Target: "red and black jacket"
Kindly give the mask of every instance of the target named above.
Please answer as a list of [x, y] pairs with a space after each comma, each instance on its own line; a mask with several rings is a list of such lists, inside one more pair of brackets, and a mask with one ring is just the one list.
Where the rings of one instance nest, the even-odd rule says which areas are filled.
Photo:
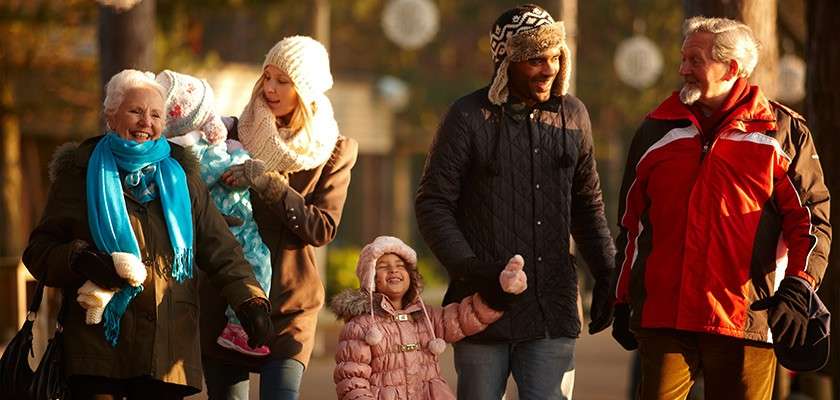
[[717, 334], [760, 341], [771, 341], [765, 312], [753, 312], [748, 308], [753, 301], [770, 296], [785, 275], [802, 277], [817, 288], [825, 271], [831, 236], [829, 220], [829, 195], [812, 138], [803, 118], [780, 104], [769, 102], [757, 87], [751, 87], [747, 96], [722, 122], [716, 132], [701, 134], [698, 121], [675, 93], [650, 114], [636, 133], [631, 146], [621, 189], [616, 267], [620, 270], [616, 290], [616, 303], [631, 303], [633, 328], [665, 328]]

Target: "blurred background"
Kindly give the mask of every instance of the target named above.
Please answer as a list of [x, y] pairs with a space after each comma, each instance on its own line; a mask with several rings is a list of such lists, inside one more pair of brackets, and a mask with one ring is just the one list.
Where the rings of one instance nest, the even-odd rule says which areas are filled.
[[[381, 233], [399, 236], [419, 251], [421, 270], [428, 283], [427, 302], [440, 302], [447, 275], [424, 244], [417, 230], [413, 209], [414, 194], [427, 151], [441, 116], [455, 99], [489, 83], [492, 72], [488, 31], [499, 14], [521, 1], [485, 0], [99, 0], [0, 0], [0, 279], [0, 348], [12, 337], [24, 319], [27, 295], [34, 287], [20, 260], [20, 253], [43, 208], [48, 188], [46, 166], [56, 145], [101, 134], [105, 128], [101, 114], [104, 82], [125, 67], [157, 72], [169, 69], [206, 78], [215, 90], [220, 114], [237, 116], [247, 102], [268, 48], [285, 36], [304, 33], [321, 41], [329, 49], [336, 86], [329, 92], [342, 133], [359, 141], [360, 151], [337, 239], [318, 255], [328, 298], [343, 288], [358, 286], [354, 271], [359, 249]], [[678, 70], [682, 20], [691, 15], [723, 16], [740, 19], [752, 27], [764, 46], [754, 80], [769, 95], [805, 115], [817, 141], [829, 188], [840, 194], [837, 156], [840, 152], [840, 41], [833, 25], [840, 15], [837, 0], [542, 0], [539, 4], [565, 23], [573, 57], [572, 92], [586, 103], [592, 119], [595, 149], [611, 226], [615, 230], [617, 196], [629, 141], [645, 115], [681, 85]], [[632, 358], [605, 333], [579, 340], [576, 399], [623, 399], [632, 391]], [[326, 309], [322, 314], [315, 357], [303, 380], [302, 398], [334, 398], [332, 382], [333, 352], [340, 325]], [[840, 399], [840, 390], [830, 388], [838, 379], [840, 364], [836, 350], [830, 364], [822, 373], [796, 375], [780, 370], [776, 399]], [[820, 294], [833, 311], [838, 311], [837, 262], [832, 261]], [[456, 382], [449, 349], [441, 361], [453, 388]], [[588, 304], [589, 275], [581, 268], [583, 315]], [[56, 297], [51, 295], [44, 312], [54, 314]], [[52, 331], [42, 325], [38, 347]]]

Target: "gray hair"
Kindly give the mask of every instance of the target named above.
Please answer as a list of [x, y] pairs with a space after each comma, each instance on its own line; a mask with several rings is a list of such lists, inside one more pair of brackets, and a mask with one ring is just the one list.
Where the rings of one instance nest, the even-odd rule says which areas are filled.
[[757, 64], [760, 45], [750, 27], [738, 21], [724, 18], [712, 18], [697, 16], [685, 20], [683, 27], [683, 34], [685, 38], [694, 33], [705, 32], [714, 34], [714, 39], [712, 51], [712, 56], [715, 61], [726, 63], [731, 60], [737, 60], [739, 67], [738, 76], [748, 78]]
[[146, 87], [156, 90], [160, 94], [162, 99], [166, 99], [166, 89], [156, 81], [154, 73], [130, 69], [126, 69], [114, 75], [105, 86], [106, 96], [103, 103], [105, 116], [109, 116], [114, 114], [120, 106], [124, 98], [126, 92], [131, 89]]

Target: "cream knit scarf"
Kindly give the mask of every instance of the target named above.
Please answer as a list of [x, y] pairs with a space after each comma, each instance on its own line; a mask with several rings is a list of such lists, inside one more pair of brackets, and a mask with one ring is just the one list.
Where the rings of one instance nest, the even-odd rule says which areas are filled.
[[296, 132], [276, 126], [276, 119], [261, 94], [261, 88], [255, 88], [251, 100], [241, 114], [238, 129], [239, 138], [246, 150], [250, 153], [251, 157], [264, 161], [269, 171], [278, 171], [282, 173], [291, 173], [313, 169], [325, 163], [329, 158], [338, 140], [339, 133], [330, 101], [325, 95], [319, 94], [315, 99], [315, 113], [309, 126]]

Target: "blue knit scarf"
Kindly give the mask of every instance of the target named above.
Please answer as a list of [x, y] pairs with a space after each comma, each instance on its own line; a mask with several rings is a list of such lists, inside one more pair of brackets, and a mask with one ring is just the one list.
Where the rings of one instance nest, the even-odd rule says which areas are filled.
[[[174, 256], [171, 267], [173, 278], [179, 282], [192, 277], [193, 233], [191, 205], [185, 173], [179, 163], [170, 157], [170, 145], [164, 138], [142, 143], [122, 139], [115, 132], [109, 132], [96, 146], [89, 159], [86, 180], [88, 219], [91, 234], [98, 249], [109, 254], [116, 252], [127, 252], [141, 258], [139, 246], [129, 221], [120, 175], [120, 171], [127, 173], [125, 180], [128, 186], [134, 186], [133, 191], [147, 193], [154, 190], [148, 187], [153, 181], [159, 194]], [[120, 321], [128, 306], [129, 302], [143, 290], [142, 285], [138, 287], [126, 286], [116, 293], [106, 307], [103, 315], [105, 336], [112, 346], [116, 346], [119, 337]], [[154, 174], [154, 179], [149, 179], [144, 174]], [[152, 164], [155, 168], [146, 168]]]

